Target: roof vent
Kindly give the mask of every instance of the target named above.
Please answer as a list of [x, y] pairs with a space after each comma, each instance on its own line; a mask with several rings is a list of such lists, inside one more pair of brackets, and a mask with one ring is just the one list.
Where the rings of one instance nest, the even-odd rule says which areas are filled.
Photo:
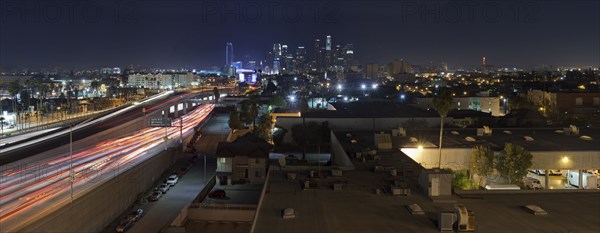
[[559, 130], [561, 129], [553, 131], [558, 134], [564, 134], [564, 130]]
[[468, 136], [464, 138], [466, 139], [465, 140], [470, 142], [474, 142], [477, 140], [475, 138]]
[[504, 135], [505, 134], [511, 135], [513, 133], [511, 131], [507, 130], [503, 131]]
[[529, 142], [534, 141], [534, 138], [533, 138], [529, 136], [524, 136], [524, 139], [527, 141], [531, 141]]
[[586, 135], [582, 135], [581, 137], [580, 135], [580, 139], [587, 141], [591, 141], [594, 139], [591, 137]]
[[455, 135], [459, 135], [459, 132], [455, 131], [451, 131], [451, 134]]

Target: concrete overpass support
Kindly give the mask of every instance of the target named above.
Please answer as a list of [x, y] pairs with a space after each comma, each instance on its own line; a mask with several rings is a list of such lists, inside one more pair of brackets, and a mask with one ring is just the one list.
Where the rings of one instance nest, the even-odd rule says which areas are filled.
[[549, 186], [549, 171], [547, 168], [545, 171], [545, 186], [544, 186], [547, 190]]
[[578, 185], [579, 183], [578, 187], [579, 189], [583, 189], [584, 188], [583, 181], [583, 170], [579, 169], [578, 172], [579, 173], [578, 180]]

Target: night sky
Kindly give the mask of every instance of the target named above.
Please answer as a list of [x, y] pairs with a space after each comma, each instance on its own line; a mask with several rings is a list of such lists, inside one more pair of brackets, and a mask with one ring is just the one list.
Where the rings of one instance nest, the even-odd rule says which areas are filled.
[[385, 63], [397, 58], [404, 58], [412, 64], [439, 65], [445, 61], [451, 66], [472, 66], [480, 64], [482, 56], [486, 56], [489, 64], [500, 66], [524, 66], [544, 64], [563, 66], [600, 66], [600, 3], [594, 0], [574, 1], [385, 1], [226, 1], [163, 0], [155, 1], [62, 1], [0, 0], [0, 66], [5, 67], [68, 67], [72, 68], [139, 65], [149, 67], [182, 68], [202, 68], [224, 65], [225, 42], [233, 42], [235, 60], [261, 60], [274, 43], [288, 44], [294, 53], [296, 46], [304, 45], [311, 58], [314, 39], [332, 35], [334, 44], [354, 43], [356, 58], [362, 63]]

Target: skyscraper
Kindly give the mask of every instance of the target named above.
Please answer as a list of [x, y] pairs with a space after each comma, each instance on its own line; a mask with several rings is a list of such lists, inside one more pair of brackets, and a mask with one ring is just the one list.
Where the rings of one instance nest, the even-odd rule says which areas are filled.
[[326, 38], [326, 51], [330, 51], [331, 49], [331, 36], [328, 35]]
[[233, 59], [233, 46], [231, 42], [228, 42], [226, 45], [226, 67], [228, 67], [232, 65]]
[[273, 47], [273, 54], [274, 58], [273, 63], [273, 74], [279, 74], [280, 72], [280, 65], [282, 53], [281, 51], [282, 47], [281, 44], [274, 44]]
[[322, 56], [320, 43], [320, 39], [316, 38], [314, 42], [314, 63], [316, 70], [320, 70], [322, 67]]
[[305, 66], [305, 62], [306, 50], [304, 46], [298, 46], [296, 52], [295, 64], [294, 65], [295, 69], [302, 70], [304, 70]]
[[350, 66], [354, 64], [354, 53], [353, 44], [347, 44], [344, 46], [343, 53], [345, 65], [344, 63], [345, 66]]

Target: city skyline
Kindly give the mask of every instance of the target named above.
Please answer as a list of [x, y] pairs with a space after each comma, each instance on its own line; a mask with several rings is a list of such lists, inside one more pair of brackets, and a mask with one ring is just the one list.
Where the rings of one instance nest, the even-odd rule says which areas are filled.
[[[430, 1], [429, 5], [409, 1], [395, 2], [381, 1], [373, 3], [358, 1], [342, 4], [335, 0], [328, 4], [276, 2], [275, 7], [259, 1], [255, 8], [238, 2], [223, 3], [186, 1], [179, 5], [165, 7], [165, 2], [157, 1], [146, 4], [134, 1], [119, 5], [100, 3], [93, 5], [82, 3], [69, 5], [66, 1], [56, 1], [60, 14], [52, 16], [51, 6], [41, 1], [28, 1], [24, 3], [5, 1], [0, 6], [2, 12], [0, 40], [0, 66], [17, 68], [62, 67], [77, 68], [99, 66], [127, 66], [131, 65], [196, 68], [222, 66], [224, 43], [231, 42], [236, 46], [236, 60], [263, 60], [265, 52], [275, 43], [286, 44], [292, 48], [305, 46], [309, 55], [315, 38], [319, 38], [324, 45], [327, 35], [333, 36], [333, 44], [353, 44], [360, 64], [385, 63], [397, 58], [403, 58], [414, 64], [440, 64], [444, 62], [450, 65], [467, 67], [481, 64], [481, 57], [486, 56], [490, 65], [508, 66], [554, 65], [559, 66], [597, 66], [600, 60], [598, 52], [599, 26], [598, 13], [599, 3], [590, 1], [514, 3], [494, 2], [491, 6], [485, 2], [475, 2], [471, 6], [465, 2]], [[260, 18], [251, 18], [248, 13], [252, 8], [263, 13]], [[303, 13], [292, 21], [289, 13], [291, 8]], [[276, 16], [269, 18], [266, 14], [271, 8]], [[455, 18], [450, 15], [451, 8], [457, 13]], [[501, 12], [495, 18], [489, 11]], [[68, 9], [73, 9], [73, 16], [66, 14]], [[225, 11], [223, 7], [232, 7], [232, 11]], [[101, 13], [94, 17], [93, 12]], [[577, 36], [580, 32], [586, 36]], [[477, 14], [470, 15], [471, 10]]]

